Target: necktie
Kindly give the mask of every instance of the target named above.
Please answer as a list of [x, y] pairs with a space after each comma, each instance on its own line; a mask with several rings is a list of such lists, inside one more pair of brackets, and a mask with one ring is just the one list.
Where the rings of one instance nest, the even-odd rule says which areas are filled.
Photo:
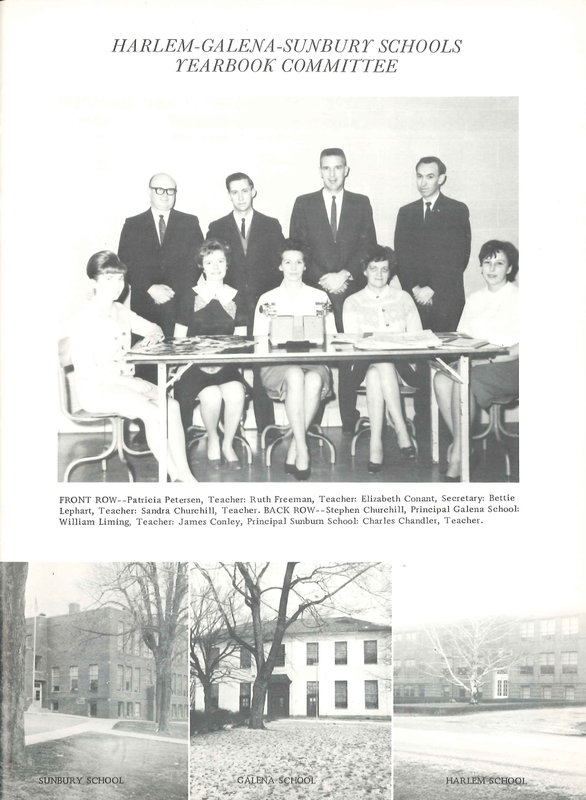
[[164, 215], [159, 215], [159, 230], [160, 240], [161, 246], [164, 242], [164, 240], [166, 232], [166, 225], [164, 217]]
[[426, 202], [425, 204], [424, 223], [428, 223], [430, 219], [432, 211], [431, 210], [431, 202]]
[[337, 233], [337, 216], [336, 197], [332, 196], [331, 214], [331, 218], [330, 223], [334, 242], [336, 241]]
[[245, 218], [242, 218], [241, 223], [241, 235], [244, 240], [246, 237], [246, 229]]

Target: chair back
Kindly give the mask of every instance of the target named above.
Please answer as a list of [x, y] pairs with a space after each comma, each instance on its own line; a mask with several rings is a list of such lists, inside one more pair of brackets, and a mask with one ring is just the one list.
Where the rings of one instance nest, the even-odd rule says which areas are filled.
[[76, 418], [73, 408], [73, 403], [71, 379], [74, 369], [71, 354], [70, 337], [64, 337], [58, 341], [58, 373], [59, 395], [60, 408], [64, 415], [74, 422]]

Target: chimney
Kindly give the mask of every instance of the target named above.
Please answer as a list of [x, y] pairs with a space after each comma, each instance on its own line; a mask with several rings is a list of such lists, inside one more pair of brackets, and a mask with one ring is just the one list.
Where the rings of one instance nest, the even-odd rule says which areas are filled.
[[69, 606], [69, 614], [73, 614], [80, 613], [80, 605], [77, 603], [70, 603]]

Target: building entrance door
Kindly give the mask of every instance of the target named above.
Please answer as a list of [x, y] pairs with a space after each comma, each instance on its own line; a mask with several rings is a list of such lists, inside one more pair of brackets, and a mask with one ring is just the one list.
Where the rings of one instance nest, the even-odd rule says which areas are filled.
[[291, 682], [287, 675], [273, 675], [270, 679], [267, 696], [267, 707], [268, 715], [272, 717], [288, 717], [290, 712], [289, 709], [289, 688]]
[[97, 717], [97, 702], [95, 701], [90, 701], [89, 704], [89, 716], [92, 717]]
[[315, 717], [319, 716], [319, 681], [307, 681], [307, 717]]
[[34, 690], [33, 707], [40, 710], [42, 706], [42, 683], [39, 681], [35, 681]]

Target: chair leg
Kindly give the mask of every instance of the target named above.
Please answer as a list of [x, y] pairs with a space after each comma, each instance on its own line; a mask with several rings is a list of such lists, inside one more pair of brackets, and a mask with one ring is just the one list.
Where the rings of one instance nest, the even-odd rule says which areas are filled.
[[252, 449], [250, 444], [240, 429], [238, 434], [236, 434], [234, 438], [241, 443], [242, 448], [246, 456], [246, 460], [249, 467], [252, 463], [253, 459]]
[[[288, 429], [280, 429], [281, 431], [280, 435], [275, 438], [267, 447], [265, 453], [265, 464], [268, 468], [271, 466], [272, 452], [275, 446], [284, 440], [287, 436], [291, 429], [287, 428]], [[270, 427], [277, 428], [277, 426], [267, 426]]]
[[115, 432], [115, 425], [114, 421], [111, 417], [108, 421], [109, 421], [112, 427], [112, 440], [106, 449], [97, 455], [89, 456], [74, 460], [68, 465], [64, 473], [63, 482], [68, 482], [73, 471], [80, 465], [86, 463], [91, 463], [102, 462], [102, 470], [105, 472], [104, 466], [106, 461], [117, 449], [117, 444]]
[[[363, 424], [356, 432], [353, 437], [351, 441], [351, 446], [350, 448], [351, 456], [355, 458], [357, 445], [359, 438], [366, 432], [371, 430], [369, 424]], [[364, 417], [360, 419], [367, 423]]]
[[[330, 455], [330, 463], [335, 465], [336, 459], [336, 449], [332, 442], [324, 435], [320, 426], [316, 424], [315, 426], [311, 426], [307, 432], [308, 437], [318, 439], [320, 446], [326, 445], [328, 447]], [[312, 432], [311, 428], [315, 428]]]

